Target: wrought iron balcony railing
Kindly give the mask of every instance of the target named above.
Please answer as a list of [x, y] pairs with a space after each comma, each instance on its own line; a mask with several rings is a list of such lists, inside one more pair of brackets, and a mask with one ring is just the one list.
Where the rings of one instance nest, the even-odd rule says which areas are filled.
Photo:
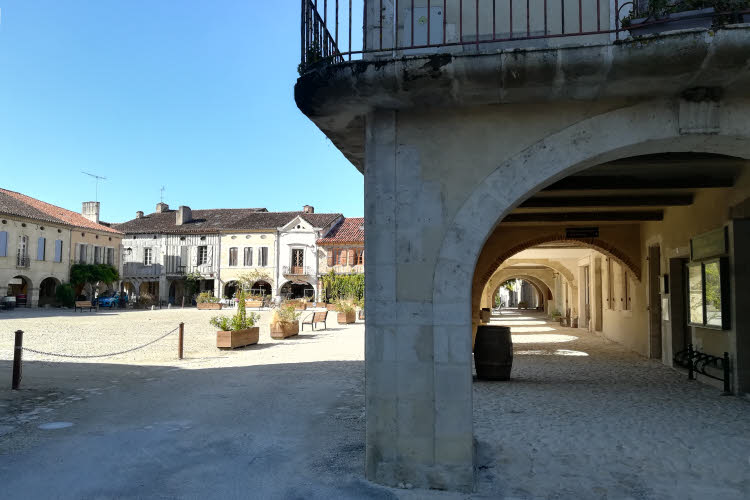
[[286, 276], [313, 276], [313, 272], [311, 268], [306, 266], [284, 266], [282, 269], [282, 274]]
[[29, 268], [30, 266], [30, 259], [28, 255], [17, 254], [17, 262], [16, 267], [21, 268]]
[[[626, 36], [633, 28], [665, 24], [669, 16], [667, 11], [662, 15], [639, 14], [649, 5], [643, 0], [365, 0], [341, 6], [339, 0], [302, 0], [301, 58], [300, 73], [319, 64], [335, 64], [364, 57], [383, 58], [441, 52], [478, 51], [482, 45], [492, 49], [553, 46], [571, 43], [568, 37], [582, 37], [581, 43], [613, 41]], [[742, 2], [731, 12], [716, 12], [712, 9], [699, 9], [680, 12], [682, 20], [700, 18], [717, 19], [728, 15], [737, 22], [748, 22], [750, 11], [746, 3]], [[362, 28], [362, 36], [353, 36], [353, 26]]]

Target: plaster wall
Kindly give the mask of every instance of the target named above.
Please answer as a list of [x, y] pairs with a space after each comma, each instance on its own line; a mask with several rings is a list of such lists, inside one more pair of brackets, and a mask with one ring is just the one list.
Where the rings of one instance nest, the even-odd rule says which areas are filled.
[[[240, 276], [255, 271], [266, 274], [268, 283], [272, 286], [272, 290], [276, 290], [277, 284], [276, 280], [277, 274], [277, 237], [276, 230], [271, 231], [240, 233], [227, 233], [221, 235], [220, 272], [222, 293], [225, 285], [232, 281], [236, 281]], [[267, 266], [259, 266], [259, 251], [260, 247], [268, 247]], [[244, 266], [244, 247], [251, 247], [253, 254], [252, 266]], [[229, 266], [229, 250], [233, 247], [238, 247], [237, 266]]]
[[309, 274], [297, 277], [307, 282], [315, 288], [315, 298], [319, 297], [318, 268], [319, 259], [317, 241], [325, 231], [318, 230], [301, 218], [297, 218], [278, 232], [278, 259], [276, 269], [277, 278], [274, 287], [274, 295], [278, 294], [280, 289], [289, 279], [284, 276], [284, 268], [292, 267], [292, 249], [303, 249], [304, 267]]
[[[87, 253], [90, 263], [93, 263], [94, 253], [93, 247], [99, 246], [105, 248], [112, 248], [114, 257], [114, 267], [121, 272], [121, 259], [122, 249], [121, 245], [124, 235], [120, 235], [104, 232], [96, 232], [86, 229], [72, 229], [71, 234], [71, 264], [78, 262], [78, 257], [75, 253], [78, 244], [90, 245]], [[106, 262], [106, 255], [104, 255], [104, 262]]]
[[[34, 306], [38, 305], [39, 299], [39, 285], [46, 277], [52, 277], [64, 283], [69, 280], [71, 228], [60, 225], [51, 224], [13, 216], [4, 215], [0, 217], [0, 230], [7, 233], [6, 257], [0, 257], [0, 298], [8, 295], [8, 284], [11, 279], [17, 276], [22, 276], [26, 279], [27, 287], [27, 298], [29, 305]], [[29, 259], [28, 267], [17, 267], [17, 256], [19, 245], [19, 239], [25, 235], [28, 239], [26, 254]], [[55, 240], [62, 240], [61, 262], [54, 262]], [[44, 260], [38, 260], [38, 242], [40, 237], [45, 237], [45, 255]]]

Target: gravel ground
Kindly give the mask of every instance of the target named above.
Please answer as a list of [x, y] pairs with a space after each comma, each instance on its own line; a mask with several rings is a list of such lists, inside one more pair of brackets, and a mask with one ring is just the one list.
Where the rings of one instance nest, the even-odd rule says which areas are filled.
[[[135, 352], [104, 359], [60, 359], [25, 353], [23, 389], [14, 393], [0, 384], [0, 481], [6, 498], [361, 498], [670, 499], [750, 499], [750, 402], [720, 395], [716, 388], [687, 380], [684, 374], [623, 350], [620, 346], [576, 329], [561, 328], [536, 315], [509, 314], [493, 320], [513, 326], [515, 360], [511, 383], [474, 383], [474, 428], [477, 444], [478, 486], [475, 495], [382, 488], [362, 478], [364, 446], [363, 325], [339, 326], [331, 313], [327, 329], [276, 342], [268, 336], [268, 312], [262, 312], [260, 344], [232, 351], [215, 349], [215, 329], [207, 324], [214, 311], [171, 310], [81, 313], [41, 310], [0, 313], [0, 372], [9, 375], [13, 330], [24, 329], [26, 347], [73, 354], [98, 354], [126, 349], [152, 340], [185, 322], [185, 361], [176, 360], [176, 334]], [[40, 424], [68, 422], [70, 427], [45, 431]]]

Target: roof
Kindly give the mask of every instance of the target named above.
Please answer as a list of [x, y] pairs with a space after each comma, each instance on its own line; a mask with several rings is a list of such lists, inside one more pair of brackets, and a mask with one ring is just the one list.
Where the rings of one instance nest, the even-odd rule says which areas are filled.
[[115, 228], [128, 234], [151, 233], [203, 233], [234, 230], [238, 231], [249, 230], [274, 230], [287, 224], [298, 215], [315, 227], [324, 227], [343, 215], [339, 214], [312, 214], [300, 212], [268, 212], [263, 209], [250, 209], [215, 209], [191, 210], [192, 217], [190, 221], [181, 225], [176, 224], [176, 210], [169, 210], [159, 213], [154, 213], [119, 224], [112, 224]]
[[75, 227], [115, 234], [120, 234], [120, 231], [92, 221], [80, 214], [39, 200], [20, 193], [0, 188], [0, 213], [32, 219], [50, 223], [63, 224]]
[[364, 244], [364, 218], [345, 218], [342, 222], [334, 227], [325, 237], [318, 240], [318, 244], [323, 245], [345, 244], [359, 243]]

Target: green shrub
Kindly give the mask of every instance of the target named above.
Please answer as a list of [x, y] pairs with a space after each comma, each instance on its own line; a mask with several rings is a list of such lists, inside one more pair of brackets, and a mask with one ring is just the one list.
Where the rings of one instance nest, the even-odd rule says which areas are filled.
[[203, 292], [199, 294], [196, 300], [197, 303], [215, 303], [219, 302], [219, 298], [218, 297], [214, 297], [212, 293], [213, 292]]
[[71, 284], [67, 283], [64, 283], [57, 286], [55, 292], [57, 301], [64, 307], [74, 307], [75, 303], [75, 290]]
[[216, 316], [210, 319], [210, 324], [222, 331], [237, 331], [247, 329], [253, 327], [260, 318], [260, 315], [253, 313], [247, 314], [245, 304], [245, 298], [244, 294], [241, 290], [238, 294], [238, 305], [236, 314], [233, 316]]

